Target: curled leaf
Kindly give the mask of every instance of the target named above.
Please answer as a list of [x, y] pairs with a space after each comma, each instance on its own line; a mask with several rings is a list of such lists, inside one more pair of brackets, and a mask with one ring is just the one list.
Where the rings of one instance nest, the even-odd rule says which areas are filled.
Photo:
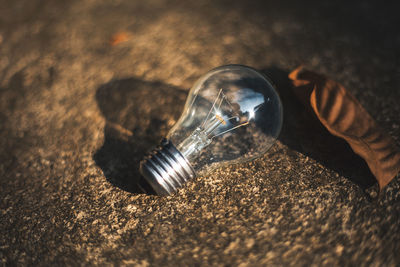
[[393, 139], [381, 129], [370, 115], [354, 97], [340, 84], [322, 75], [307, 70], [300, 66], [288, 75], [293, 82], [295, 93], [303, 103], [313, 111], [320, 121], [330, 133], [343, 139], [351, 146], [352, 150], [363, 158], [376, 178], [381, 189], [387, 185], [400, 171], [400, 152]]

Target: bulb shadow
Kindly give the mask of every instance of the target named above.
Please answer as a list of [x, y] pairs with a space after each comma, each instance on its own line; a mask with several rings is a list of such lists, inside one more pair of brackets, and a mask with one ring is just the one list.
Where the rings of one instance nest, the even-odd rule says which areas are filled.
[[123, 190], [134, 193], [156, 194], [144, 180], [139, 173], [139, 163], [148, 152], [155, 147], [179, 117], [187, 94], [184, 90], [158, 82], [147, 82], [133, 78], [114, 80], [99, 87], [96, 92], [96, 100], [99, 108], [106, 120], [104, 132], [104, 143], [92, 157], [101, 169], [109, 182]]
[[308, 111], [296, 97], [291, 88], [291, 82], [288, 77], [289, 72], [283, 70], [276, 67], [266, 67], [261, 71], [270, 77], [274, 82], [280, 95], [282, 101], [284, 113], [284, 120], [282, 129], [279, 140], [290, 148], [299, 152], [317, 161], [328, 168], [347, 178], [359, 186], [364, 190], [373, 186], [376, 182], [365, 161], [359, 156], [353, 152], [351, 148], [344, 140], [334, 136], [329, 133], [318, 120], [316, 116]]

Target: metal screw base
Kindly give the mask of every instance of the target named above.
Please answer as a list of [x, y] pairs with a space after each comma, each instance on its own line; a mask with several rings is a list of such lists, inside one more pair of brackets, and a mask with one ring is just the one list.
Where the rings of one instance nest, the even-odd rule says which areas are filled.
[[168, 195], [174, 193], [190, 179], [195, 177], [195, 173], [189, 162], [187, 160], [175, 147], [170, 141], [164, 139], [161, 144], [161, 147], [156, 148], [153, 152], [140, 163], [140, 172], [156, 192], [158, 195]]

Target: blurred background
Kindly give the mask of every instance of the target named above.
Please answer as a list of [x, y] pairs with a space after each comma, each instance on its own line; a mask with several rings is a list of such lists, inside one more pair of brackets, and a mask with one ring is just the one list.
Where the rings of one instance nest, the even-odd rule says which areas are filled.
[[[378, 204], [376, 185], [360, 160], [334, 149], [327, 134], [319, 130], [302, 115], [303, 109], [291, 95], [287, 74], [300, 64], [340, 82], [357, 98], [385, 130], [400, 143], [400, 66], [399, 5], [394, 1], [201, 1], [120, 1], [86, 0], [80, 1], [18, 0], [14, 1], [0, 0], [0, 258], [2, 264], [71, 264], [194, 265], [311, 265], [399, 264], [399, 191], [389, 186]], [[175, 195], [165, 198], [140, 193], [136, 185], [138, 178], [137, 165], [145, 153], [160, 141], [179, 117], [188, 91], [195, 80], [213, 67], [233, 63], [251, 66], [272, 77], [282, 98], [285, 111], [283, 132], [278, 142], [265, 157], [253, 162], [222, 169], [206, 177], [199, 177]]]

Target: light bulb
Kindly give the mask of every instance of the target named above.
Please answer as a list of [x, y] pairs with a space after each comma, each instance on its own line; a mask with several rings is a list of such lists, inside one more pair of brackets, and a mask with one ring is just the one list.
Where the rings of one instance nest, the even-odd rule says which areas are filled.
[[190, 91], [181, 117], [169, 132], [166, 139], [161, 142], [161, 146], [155, 150], [140, 163], [140, 172], [158, 195], [167, 195], [174, 192], [188, 181], [198, 175], [204, 175], [212, 170], [225, 164], [245, 162], [264, 155], [275, 141], [281, 130], [283, 115], [281, 101], [271, 81], [265, 76], [252, 68], [240, 65], [229, 65], [216, 68], [203, 75], [194, 85]]

